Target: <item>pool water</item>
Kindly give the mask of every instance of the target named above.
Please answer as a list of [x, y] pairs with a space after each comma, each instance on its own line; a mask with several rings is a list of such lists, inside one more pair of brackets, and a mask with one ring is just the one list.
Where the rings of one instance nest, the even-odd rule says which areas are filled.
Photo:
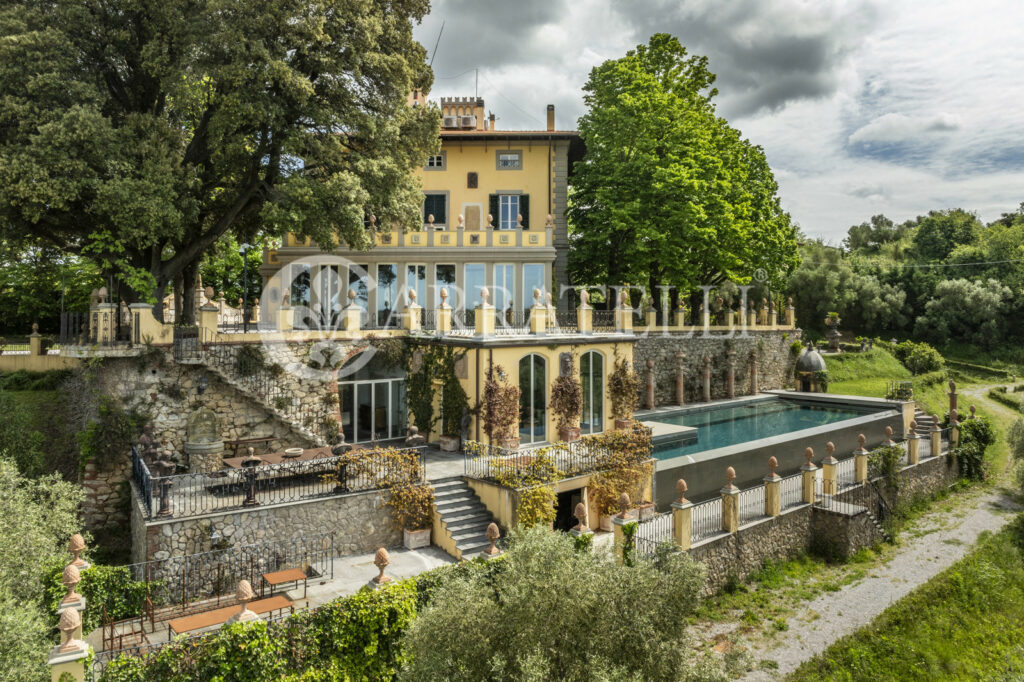
[[684, 444], [666, 444], [655, 448], [655, 458], [668, 459], [776, 436], [859, 417], [874, 412], [871, 408], [839, 407], [804, 404], [783, 400], [768, 400], [740, 405], [645, 419], [653, 421], [697, 428], [697, 441]]

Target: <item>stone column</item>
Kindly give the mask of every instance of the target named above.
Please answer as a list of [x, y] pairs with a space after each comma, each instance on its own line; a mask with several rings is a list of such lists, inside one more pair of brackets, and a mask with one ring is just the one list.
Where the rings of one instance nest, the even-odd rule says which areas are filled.
[[822, 464], [823, 486], [823, 494], [827, 496], [833, 496], [838, 492], [837, 467], [838, 462], [834, 456], [835, 445], [831, 442], [826, 443], [826, 456], [823, 460]]
[[929, 435], [930, 437], [930, 453], [932, 457], [937, 457], [941, 455], [941, 429], [938, 422], [937, 415], [933, 415], [933, 424]]
[[657, 310], [652, 308], [646, 311], [645, 316], [646, 325], [649, 331], [657, 327]]
[[407, 296], [407, 301], [405, 314], [403, 318], [403, 328], [411, 332], [420, 330], [422, 321], [421, 316], [422, 306], [416, 303], [416, 293], [415, 289], [409, 288]]
[[691, 548], [692, 534], [692, 504], [685, 497], [687, 485], [684, 479], [678, 479], [676, 487], [679, 496], [671, 505], [673, 516], [672, 528], [674, 541], [681, 550], [687, 550]]
[[908, 465], [915, 465], [919, 463], [919, 446], [920, 438], [916, 432], [917, 424], [913, 419], [910, 423], [910, 430], [907, 436]]
[[645, 363], [646, 369], [645, 402], [646, 409], [655, 409], [655, 382], [654, 363], [652, 359], [648, 358]]
[[729, 350], [727, 353], [727, 392], [728, 398], [732, 399], [736, 397], [735, 384], [735, 351]]
[[801, 466], [802, 478], [802, 502], [810, 504], [815, 501], [816, 494], [815, 490], [816, 474], [818, 467], [814, 465], [812, 461], [814, 453], [812, 447], [807, 447], [804, 454], [805, 460], [805, 464]]
[[792, 297], [787, 299], [787, 306], [785, 310], [785, 322], [786, 326], [791, 327], [795, 327], [795, 308], [793, 305], [793, 301]]
[[751, 300], [749, 304], [748, 313], [748, 327], [751, 328], [755, 327], [757, 324], [757, 313], [756, 306], [755, 302]]
[[91, 306], [90, 313], [89, 344], [107, 345], [113, 343], [116, 332], [116, 322], [117, 306], [112, 303], [103, 302], [105, 288], [101, 288], [101, 302]]
[[767, 299], [762, 299], [762, 305], [759, 316], [759, 324], [763, 326], [768, 324], [769, 316], [769, 309]]
[[50, 650], [48, 661], [52, 682], [67, 682], [69, 678], [73, 682], [84, 682], [86, 678], [86, 662], [93, 649], [82, 640], [81, 633], [82, 626], [80, 613], [75, 609], [65, 609], [60, 615], [58, 628], [61, 634], [61, 643]]
[[354, 289], [350, 288], [348, 294], [349, 304], [342, 310], [342, 323], [344, 331], [359, 331], [361, 328], [361, 323], [363, 310], [355, 301], [356, 294]]
[[726, 484], [720, 491], [722, 499], [722, 522], [721, 529], [726, 532], [731, 533], [735, 533], [738, 528], [738, 499], [739, 489], [733, 484], [736, 474], [733, 467], [728, 467], [726, 471]]
[[869, 454], [868, 450], [864, 447], [866, 442], [866, 437], [862, 434], [858, 434], [858, 449], [854, 450], [855, 480], [858, 484], [866, 482], [868, 478], [868, 462]]
[[278, 320], [277, 325], [278, 331], [283, 332], [292, 331], [294, 327], [294, 310], [286, 301], [279, 309], [277, 315]]
[[764, 515], [771, 517], [778, 517], [781, 513], [781, 477], [775, 473], [778, 463], [776, 457], [772, 456], [769, 460], [769, 474], [762, 479], [765, 485], [764, 508]]
[[758, 368], [758, 354], [756, 348], [751, 351], [750, 357], [749, 376], [749, 385], [750, 395], [759, 395]]
[[[951, 447], [957, 447], [960, 439], [960, 425], [958, 412], [954, 410], [950, 414], [950, 436], [949, 436]], [[933, 415], [934, 423], [937, 427], [938, 423], [937, 415]]]
[[43, 354], [42, 349], [42, 336], [38, 330], [38, 323], [32, 323], [32, 332], [29, 337], [29, 351], [31, 356], [40, 356]]
[[686, 355], [683, 351], [677, 351], [675, 355], [677, 361], [676, 376], [676, 404], [680, 406], [685, 405], [685, 377], [684, 362]]
[[706, 335], [708, 333], [711, 323], [710, 310], [703, 305], [705, 304], [701, 304], [701, 311], [703, 331]]
[[577, 309], [577, 329], [579, 334], [591, 334], [593, 331], [593, 310], [589, 303], [589, 294], [585, 289], [580, 291], [580, 304]]
[[535, 288], [533, 293], [534, 303], [530, 310], [530, 318], [529, 322], [531, 334], [538, 335], [546, 335], [546, 330], [548, 325], [547, 314], [547, 307], [542, 301], [540, 290]]
[[956, 385], [955, 381], [951, 379], [948, 383], [950, 389], [948, 393], [949, 401], [949, 413], [951, 414], [958, 409], [958, 395], [956, 389]]
[[768, 322], [769, 326], [773, 328], [777, 327], [778, 314], [775, 305], [774, 301], [770, 301], [769, 316]]
[[619, 304], [615, 310], [615, 321], [616, 331], [623, 333], [632, 333], [633, 329], [633, 310], [629, 304], [628, 293], [625, 289], [620, 292], [620, 299]]
[[475, 334], [478, 336], [490, 336], [494, 334], [495, 326], [495, 309], [493, 305], [489, 303], [489, 289], [486, 287], [482, 287], [480, 292], [481, 298], [481, 304], [476, 308], [475, 319]]
[[198, 313], [198, 317], [199, 327], [203, 330], [206, 338], [211, 340], [216, 336], [218, 328], [218, 320], [219, 310], [217, 306], [211, 303], [206, 303], [199, 308]]
[[442, 288], [439, 293], [441, 301], [435, 313], [436, 318], [435, 323], [437, 335], [442, 336], [447, 334], [451, 331], [452, 325], [452, 310], [449, 304], [447, 303], [448, 293], [446, 288]]
[[711, 359], [709, 356], [705, 356], [703, 360], [703, 394], [705, 402], [711, 402]]

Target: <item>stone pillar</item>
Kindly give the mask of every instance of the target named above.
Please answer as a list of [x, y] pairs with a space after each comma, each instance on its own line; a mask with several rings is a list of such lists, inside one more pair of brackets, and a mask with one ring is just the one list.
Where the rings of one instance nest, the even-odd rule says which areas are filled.
[[708, 333], [711, 322], [710, 310], [702, 304], [701, 307], [703, 332], [706, 334]]
[[807, 447], [804, 454], [805, 460], [805, 464], [801, 466], [802, 478], [802, 502], [810, 504], [815, 501], [816, 494], [815, 490], [816, 474], [818, 467], [814, 465], [812, 461], [814, 453], [812, 447]]
[[781, 477], [775, 473], [778, 463], [776, 457], [772, 456], [769, 460], [769, 474], [762, 479], [765, 485], [764, 506], [764, 515], [771, 517], [778, 517], [781, 513]]
[[731, 533], [735, 533], [738, 528], [738, 501], [739, 489], [733, 484], [736, 474], [733, 467], [728, 467], [726, 471], [726, 484], [720, 491], [722, 498], [722, 522], [721, 529], [726, 532]]
[[684, 479], [678, 479], [676, 487], [679, 496], [671, 505], [673, 516], [672, 527], [674, 540], [680, 550], [690, 550], [692, 538], [692, 504], [685, 497], [687, 485]]
[[973, 404], [969, 406], [970, 417], [969, 415], [968, 419], [975, 419], [976, 417], [976, 408]]
[[283, 332], [292, 331], [294, 327], [294, 309], [286, 303], [280, 307], [277, 314], [277, 327], [278, 331]]
[[768, 324], [769, 316], [769, 311], [767, 299], [762, 299], [762, 305], [759, 316], [759, 324], [763, 326]]
[[[958, 412], [956, 411], [951, 412], [949, 417], [950, 421], [950, 434], [949, 438], [951, 447], [957, 447], [960, 439], [960, 425]], [[938, 420], [937, 415], [933, 415], [934, 424], [938, 426]]]
[[415, 289], [409, 288], [405, 314], [403, 321], [403, 327], [409, 332], [421, 330], [422, 314], [422, 306], [416, 303], [416, 293]]
[[645, 398], [645, 405], [647, 409], [654, 409], [655, 405], [655, 382], [654, 363], [652, 359], [648, 358], [645, 363], [646, 367]]
[[439, 293], [441, 302], [436, 310], [436, 331], [437, 335], [446, 335], [451, 331], [452, 323], [452, 310], [449, 304], [447, 303], [448, 293], [446, 288], [442, 288]]
[[777, 327], [778, 313], [774, 303], [774, 301], [770, 302], [768, 325], [773, 328]]
[[827, 496], [834, 496], [838, 491], [837, 468], [838, 462], [834, 456], [835, 445], [831, 442], [826, 443], [826, 456], [823, 460], [822, 464], [823, 486], [823, 494]]
[[919, 446], [920, 438], [916, 432], [917, 425], [915, 421], [912, 420], [910, 424], [910, 430], [907, 436], [908, 465], [915, 465], [919, 463]]
[[624, 333], [631, 333], [633, 329], [633, 311], [628, 302], [628, 292], [624, 289], [620, 294], [620, 301], [618, 306], [615, 310], [615, 323], [616, 331]]
[[787, 306], [785, 310], [785, 323], [787, 327], [795, 327], [795, 308], [793, 305], [793, 300], [791, 296], [787, 300]]
[[623, 549], [625, 545], [625, 535], [622, 527], [627, 524], [635, 521], [632, 512], [628, 511], [629, 503], [629, 496], [625, 493], [620, 494], [620, 505], [623, 510], [612, 518], [613, 528], [613, 541], [615, 557], [618, 563], [622, 563], [623, 559]]
[[198, 311], [198, 325], [204, 332], [204, 337], [211, 340], [215, 338], [218, 328], [218, 323], [219, 309], [215, 304], [207, 302], [200, 307]]
[[951, 414], [958, 409], [958, 395], [956, 389], [956, 385], [955, 381], [951, 379], [948, 384], [950, 389], [948, 393], [949, 401], [949, 413]]
[[534, 304], [531, 308], [529, 324], [531, 334], [538, 335], [546, 335], [546, 330], [548, 325], [547, 316], [547, 307], [542, 301], [540, 290], [535, 288], [533, 292]]
[[735, 351], [729, 350], [727, 353], [727, 394], [730, 399], [736, 398], [735, 383]]
[[685, 405], [685, 377], [684, 362], [686, 355], [683, 351], [677, 351], [675, 355], [677, 363], [676, 374], [676, 404], [680, 406]]
[[686, 310], [682, 303], [680, 302], [679, 306], [676, 310], [676, 322], [675, 327], [680, 329], [684, 327], [686, 322], [685, 315]]
[[937, 457], [941, 455], [941, 429], [938, 422], [937, 415], [933, 415], [933, 424], [929, 435], [930, 437], [930, 456]]
[[749, 385], [750, 395], [759, 395], [758, 368], [758, 354], [756, 348], [751, 351], [750, 357], [749, 374]]
[[489, 289], [486, 287], [482, 287], [480, 292], [481, 296], [481, 304], [476, 308], [475, 319], [475, 332], [477, 336], [490, 336], [494, 334], [495, 326], [495, 309], [493, 305], [489, 303]]
[[589, 303], [589, 294], [585, 289], [580, 291], [580, 304], [577, 309], [577, 329], [579, 334], [591, 334], [593, 331], [593, 310]]
[[709, 356], [705, 356], [703, 360], [703, 396], [704, 402], [711, 402], [711, 359]]
[[350, 288], [348, 294], [349, 304], [342, 310], [342, 323], [344, 331], [359, 331], [361, 328], [361, 323], [363, 310], [355, 301], [356, 294], [354, 289]]
[[653, 329], [657, 327], [657, 310], [653, 309], [653, 308], [646, 311], [645, 316], [646, 325], [649, 330]]
[[866, 440], [865, 434], [858, 434], [858, 449], [854, 450], [855, 480], [858, 484], [866, 482], [868, 478], [868, 465], [869, 451], [865, 448]]
[[51, 649], [48, 660], [50, 668], [52, 682], [68, 682], [69, 678], [73, 682], [84, 682], [86, 678], [86, 662], [92, 651], [91, 647], [82, 640], [81, 631], [82, 627], [80, 611], [73, 609], [65, 609], [60, 614], [58, 627], [61, 634], [61, 643]]
[[32, 323], [32, 332], [29, 337], [29, 351], [31, 356], [40, 356], [43, 354], [42, 349], [42, 336], [38, 330], [38, 323]]
[[116, 322], [117, 306], [112, 303], [99, 302], [90, 308], [90, 327], [89, 334], [90, 338], [88, 343], [93, 344], [108, 345], [114, 342], [116, 333]]
[[754, 301], [750, 301], [749, 306], [748, 313], [748, 327], [751, 328], [755, 327], [757, 324], [757, 314], [756, 305]]

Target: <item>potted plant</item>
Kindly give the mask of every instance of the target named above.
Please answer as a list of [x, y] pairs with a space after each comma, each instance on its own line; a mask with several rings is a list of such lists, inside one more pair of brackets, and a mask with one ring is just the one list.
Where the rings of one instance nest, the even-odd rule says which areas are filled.
[[434, 498], [432, 489], [426, 484], [397, 486], [390, 490], [391, 496], [388, 503], [391, 508], [397, 524], [403, 529], [403, 545], [408, 549], [416, 549], [429, 546], [431, 541], [431, 531], [432, 527]]
[[640, 384], [640, 378], [632, 369], [629, 362], [623, 357], [616, 355], [613, 371], [608, 375], [608, 395], [614, 420], [614, 428], [618, 430], [629, 428], [632, 420], [633, 411], [637, 403]]
[[334, 478], [341, 490], [347, 491], [348, 479], [376, 478], [384, 504], [390, 508], [394, 527], [402, 529], [404, 546], [412, 550], [430, 545], [433, 517], [434, 497], [432, 488], [426, 483], [419, 453], [415, 451], [392, 448], [375, 448], [348, 452], [339, 458]]
[[514, 450], [520, 446], [520, 440], [517, 430], [520, 413], [520, 387], [508, 382], [506, 373], [501, 366], [492, 364], [488, 371], [483, 393], [483, 403], [481, 407], [481, 417], [485, 430], [491, 442], [496, 442], [503, 447]]
[[640, 503], [635, 507], [638, 512], [638, 521], [643, 522], [652, 519], [656, 514], [656, 506], [653, 502], [645, 501]]
[[570, 443], [580, 438], [580, 429], [579, 422], [582, 409], [582, 389], [574, 374], [574, 364], [570, 361], [567, 368], [567, 372], [556, 379], [552, 389], [550, 405], [555, 417], [560, 440]]

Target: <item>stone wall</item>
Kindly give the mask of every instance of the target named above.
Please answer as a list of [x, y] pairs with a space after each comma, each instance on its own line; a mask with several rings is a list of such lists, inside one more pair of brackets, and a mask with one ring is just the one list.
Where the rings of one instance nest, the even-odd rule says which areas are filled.
[[831, 560], [848, 558], [864, 547], [869, 547], [884, 539], [882, 532], [870, 515], [867, 507], [838, 505], [833, 509], [815, 507], [812, 516], [811, 539], [811, 549], [817, 554]]
[[640, 406], [645, 408], [646, 362], [649, 358], [654, 362], [656, 406], [675, 405], [677, 351], [684, 351], [685, 399], [688, 404], [703, 401], [703, 357], [711, 357], [712, 399], [727, 398], [727, 352], [735, 351], [735, 395], [740, 396], [750, 394], [749, 371], [752, 351], [756, 349], [758, 357], [758, 384], [760, 390], [781, 389], [791, 385], [796, 360], [790, 350], [791, 344], [800, 337], [800, 330], [785, 331], [753, 331], [744, 336], [737, 334], [731, 336], [672, 333], [653, 333], [639, 338], [634, 351], [634, 367], [641, 377]]
[[392, 525], [392, 516], [381, 492], [367, 492], [259, 507], [181, 519], [146, 519], [138, 493], [134, 494], [132, 519], [133, 561], [157, 560], [212, 550], [210, 535], [216, 530], [228, 546], [289, 540], [301, 535], [317, 535], [329, 531], [334, 532], [334, 547], [339, 556], [373, 551], [379, 547], [393, 547], [402, 543], [402, 533]]
[[130, 459], [113, 463], [109, 468], [99, 469], [93, 461], [85, 465], [82, 475], [82, 483], [85, 493], [85, 499], [82, 505], [83, 520], [87, 529], [96, 529], [125, 524], [129, 521], [129, 499], [130, 491], [126, 483], [131, 469]]

